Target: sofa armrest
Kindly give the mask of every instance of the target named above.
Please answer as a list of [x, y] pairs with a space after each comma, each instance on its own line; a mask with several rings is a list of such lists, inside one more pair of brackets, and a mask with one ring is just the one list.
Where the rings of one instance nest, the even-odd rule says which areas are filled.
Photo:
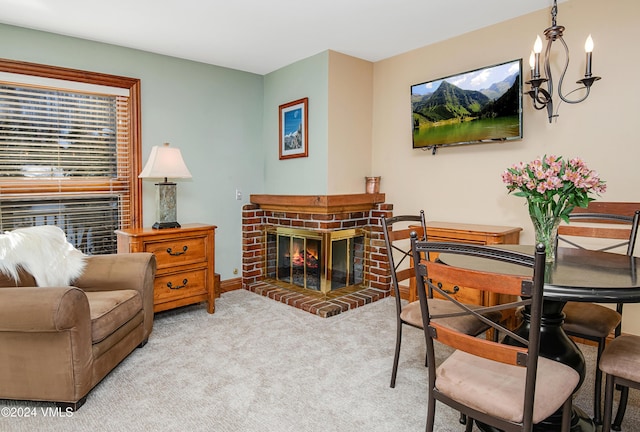
[[93, 365], [90, 310], [87, 296], [82, 290], [72, 287], [14, 287], [0, 289], [0, 365], [0, 399], [43, 400], [52, 401], [75, 402], [86, 395], [93, 385], [92, 378]]
[[0, 289], [0, 331], [25, 332], [51, 332], [68, 330], [80, 326], [85, 326], [89, 328], [91, 320], [88, 301], [86, 296], [82, 290], [72, 287], [17, 287]]
[[73, 282], [75, 286], [85, 291], [109, 291], [127, 289], [137, 290], [141, 295], [144, 309], [145, 331], [145, 340], [151, 332], [153, 323], [153, 297], [154, 279], [157, 267], [155, 255], [145, 252], [138, 253], [126, 253], [88, 256], [86, 260], [86, 266], [81, 276]]
[[86, 257], [86, 265], [81, 276], [73, 282], [73, 285], [78, 287], [86, 291], [110, 291], [124, 289], [132, 289], [140, 291], [144, 288], [144, 281], [150, 276], [152, 280], [155, 275], [156, 267], [155, 255], [148, 253], [124, 253], [122, 254], [94, 255]]

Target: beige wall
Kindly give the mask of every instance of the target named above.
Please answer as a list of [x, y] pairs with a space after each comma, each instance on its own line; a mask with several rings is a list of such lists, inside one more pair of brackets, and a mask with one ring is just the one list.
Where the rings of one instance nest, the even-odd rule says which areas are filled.
[[[591, 97], [578, 105], [560, 104], [558, 121], [550, 125], [544, 111], [535, 111], [527, 94], [524, 101], [524, 138], [520, 141], [498, 144], [461, 146], [439, 149], [435, 156], [428, 152], [412, 149], [410, 114], [410, 85], [517, 58], [523, 58], [525, 80], [529, 80], [528, 59], [536, 34], [541, 34], [550, 24], [549, 10], [544, 10], [400, 55], [374, 64], [373, 103], [373, 174], [382, 176], [382, 189], [396, 214], [411, 213], [424, 209], [429, 220], [439, 220], [519, 226], [524, 228], [521, 239], [522, 243], [532, 243], [533, 235], [524, 200], [507, 194], [499, 175], [512, 163], [529, 160], [544, 154], [555, 154], [567, 157], [580, 156], [607, 181], [609, 191], [600, 199], [611, 201], [640, 201], [638, 163], [640, 159], [640, 141], [638, 127], [640, 92], [636, 77], [640, 67], [637, 44], [640, 39], [640, 3], [635, 0], [616, 0], [605, 5], [597, 0], [570, 0], [559, 4], [558, 24], [566, 26], [565, 39], [571, 52], [571, 63], [565, 80], [566, 92], [576, 87], [573, 83], [584, 74], [584, 41], [590, 32], [594, 38], [593, 74], [604, 77], [593, 86]], [[640, 334], [640, 305], [631, 305], [625, 313], [624, 330]], [[558, 58], [559, 47], [553, 47]]]
[[364, 177], [372, 175], [371, 169], [372, 163], [372, 112], [373, 96], [372, 92], [373, 80], [373, 63], [329, 50], [329, 66], [328, 161], [328, 194], [362, 193], [365, 189]]

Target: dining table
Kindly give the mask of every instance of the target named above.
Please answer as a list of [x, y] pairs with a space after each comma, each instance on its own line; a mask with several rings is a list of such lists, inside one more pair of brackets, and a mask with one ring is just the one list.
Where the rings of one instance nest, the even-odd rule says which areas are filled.
[[[540, 345], [540, 355], [571, 366], [580, 374], [580, 382], [575, 391], [580, 388], [585, 376], [585, 360], [582, 352], [573, 340], [568, 337], [562, 327], [564, 315], [562, 310], [567, 301], [607, 303], [640, 303], [640, 281], [638, 277], [640, 258], [621, 254], [564, 247], [557, 247], [555, 261], [546, 264], [545, 271], [544, 298], [541, 326]], [[523, 267], [512, 264], [463, 255], [442, 253], [437, 260], [449, 265], [474, 270], [513, 274], [523, 274]], [[589, 432], [596, 431], [597, 427], [591, 418], [581, 408], [573, 406], [571, 432]], [[561, 431], [561, 410], [534, 427], [535, 431]], [[495, 248], [504, 248], [534, 254], [534, 245], [496, 245]], [[522, 314], [522, 321], [514, 332], [527, 335], [529, 326], [526, 308]], [[483, 432], [497, 430], [483, 424], [477, 424]]]

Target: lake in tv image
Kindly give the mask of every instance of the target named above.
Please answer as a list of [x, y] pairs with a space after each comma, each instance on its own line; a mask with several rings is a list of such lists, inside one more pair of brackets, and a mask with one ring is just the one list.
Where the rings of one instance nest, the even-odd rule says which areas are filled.
[[411, 86], [411, 94], [413, 137], [413, 148], [484, 142], [496, 142], [522, 138], [522, 59], [512, 61], [418, 84]]

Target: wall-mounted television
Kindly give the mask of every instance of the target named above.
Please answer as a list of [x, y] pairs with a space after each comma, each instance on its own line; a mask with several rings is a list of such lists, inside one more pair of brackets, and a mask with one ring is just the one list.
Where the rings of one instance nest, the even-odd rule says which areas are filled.
[[411, 86], [411, 98], [413, 137], [413, 148], [436, 151], [437, 147], [467, 144], [488, 143], [499, 143], [522, 138], [522, 58], [417, 84]]

